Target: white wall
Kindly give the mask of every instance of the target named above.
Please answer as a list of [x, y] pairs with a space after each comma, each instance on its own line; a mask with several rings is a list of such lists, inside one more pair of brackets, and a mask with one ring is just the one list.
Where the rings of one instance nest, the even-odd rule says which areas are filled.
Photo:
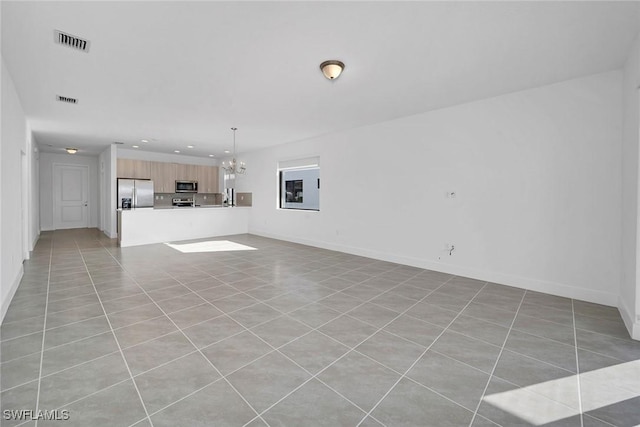
[[107, 165], [105, 163], [105, 178], [106, 180], [105, 189], [108, 195], [108, 200], [105, 208], [108, 209], [108, 218], [109, 226], [107, 235], [112, 238], [117, 238], [117, 204], [116, 200], [117, 194], [117, 158], [118, 150], [116, 145], [111, 145], [108, 150], [108, 156], [105, 150], [105, 159], [108, 159], [108, 175], [106, 172]]
[[[247, 174], [238, 179], [237, 190], [254, 192], [249, 232], [373, 257], [616, 306], [620, 282], [621, 198], [620, 167], [621, 145], [621, 72], [615, 71], [341, 132], [246, 154]], [[322, 182], [319, 212], [277, 210], [277, 164], [278, 160], [320, 156]], [[451, 257], [443, 251], [445, 243], [453, 243], [456, 248]], [[446, 191], [457, 191], [457, 199], [445, 198]]]
[[89, 227], [98, 227], [98, 220], [99, 202], [100, 200], [98, 186], [98, 156], [85, 156], [76, 154], [72, 155], [68, 154], [59, 154], [40, 152], [40, 208], [41, 230], [54, 230], [53, 209], [54, 209], [53, 200], [53, 164], [80, 165], [84, 165], [88, 166], [89, 188], [88, 186], [89, 202]]
[[623, 117], [622, 154], [621, 158], [622, 166], [622, 208], [621, 213], [622, 235], [621, 245], [622, 257], [621, 282], [619, 306], [623, 318], [630, 332], [635, 339], [640, 339], [640, 293], [638, 289], [639, 267], [637, 260], [639, 252], [638, 247], [640, 243], [638, 236], [638, 195], [639, 185], [638, 166], [639, 162], [640, 96], [638, 89], [640, 85], [640, 36], [634, 42], [623, 71]]
[[[2, 58], [1, 79], [1, 107], [0, 174], [0, 252], [0, 322], [4, 316], [23, 274], [23, 260], [29, 257], [29, 253], [33, 248], [39, 234], [37, 212], [33, 210], [32, 202], [38, 193], [37, 182], [32, 179], [38, 174], [34, 170], [38, 161], [34, 153], [35, 146], [18, 96], [12, 79]], [[27, 202], [23, 204], [19, 203], [23, 196]]]
[[98, 173], [100, 206], [100, 211], [98, 217], [99, 229], [106, 235], [111, 238], [117, 237], [115, 193], [116, 189], [116, 173], [115, 169], [117, 165], [114, 160], [117, 154], [117, 149], [115, 145], [111, 145], [98, 156]]
[[214, 158], [190, 156], [186, 155], [165, 153], [150, 152], [131, 149], [117, 148], [117, 157], [122, 158], [173, 163], [201, 165], [218, 166], [218, 160]]

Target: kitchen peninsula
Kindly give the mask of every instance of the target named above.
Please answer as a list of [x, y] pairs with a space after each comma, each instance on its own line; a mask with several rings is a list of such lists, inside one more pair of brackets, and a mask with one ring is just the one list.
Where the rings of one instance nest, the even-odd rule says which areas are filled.
[[118, 209], [118, 244], [122, 247], [126, 247], [157, 243], [248, 233], [249, 207], [235, 207], [204, 206], [200, 207], [166, 208]]

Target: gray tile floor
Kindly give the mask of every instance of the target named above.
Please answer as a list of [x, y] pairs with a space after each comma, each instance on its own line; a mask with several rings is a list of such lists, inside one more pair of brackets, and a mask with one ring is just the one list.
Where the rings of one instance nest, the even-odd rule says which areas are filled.
[[[69, 421], [38, 421], [36, 425], [79, 426], [384, 426], [504, 426], [537, 425], [560, 426], [628, 426], [640, 424], [640, 342], [630, 340], [616, 309], [425, 270], [249, 235], [121, 249], [95, 229], [43, 232], [1, 328], [1, 374], [2, 426], [35, 425], [35, 421], [6, 420], [7, 409], [68, 410]], [[256, 250], [229, 250], [227, 240]]]

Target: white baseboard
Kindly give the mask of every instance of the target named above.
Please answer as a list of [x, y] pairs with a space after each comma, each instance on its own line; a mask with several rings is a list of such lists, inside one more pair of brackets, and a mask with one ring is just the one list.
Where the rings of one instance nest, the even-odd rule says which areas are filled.
[[101, 230], [105, 236], [106, 236], [113, 239], [117, 237], [117, 233], [113, 233], [113, 236], [112, 234], [109, 230], [103, 229], [105, 230]]
[[53, 231], [56, 230], [52, 227], [43, 227], [42, 226], [41, 231]]
[[24, 274], [24, 268], [21, 263], [18, 274], [11, 286], [8, 293], [4, 299], [3, 298], [2, 304], [0, 308], [1, 312], [0, 313], [0, 323], [1, 325], [7, 312], [9, 306], [16, 292], [22, 278]]
[[622, 298], [619, 299], [618, 307], [619, 311], [627, 329], [631, 337], [636, 340], [640, 340], [640, 315], [634, 315], [632, 310], [630, 310], [628, 306]]
[[416, 267], [505, 285], [535, 291], [614, 307], [618, 307], [618, 294], [577, 287], [565, 284], [488, 271], [474, 269], [443, 263], [435, 262], [362, 248], [336, 244], [328, 242], [316, 241], [271, 233], [260, 230], [250, 229], [249, 233], [261, 236], [352, 254]]

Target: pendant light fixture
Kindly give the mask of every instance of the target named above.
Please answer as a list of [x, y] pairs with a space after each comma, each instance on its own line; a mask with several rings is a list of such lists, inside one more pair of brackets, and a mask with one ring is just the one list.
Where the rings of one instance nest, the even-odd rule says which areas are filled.
[[332, 80], [337, 79], [345, 68], [345, 64], [338, 60], [328, 60], [320, 63], [320, 68], [322, 72], [327, 79]]
[[245, 167], [245, 163], [243, 162], [238, 163], [236, 160], [236, 134], [237, 128], [233, 127], [231, 129], [233, 132], [233, 156], [231, 161], [227, 165], [227, 161], [222, 163], [222, 167], [226, 173], [229, 175], [244, 174], [246, 169]]

